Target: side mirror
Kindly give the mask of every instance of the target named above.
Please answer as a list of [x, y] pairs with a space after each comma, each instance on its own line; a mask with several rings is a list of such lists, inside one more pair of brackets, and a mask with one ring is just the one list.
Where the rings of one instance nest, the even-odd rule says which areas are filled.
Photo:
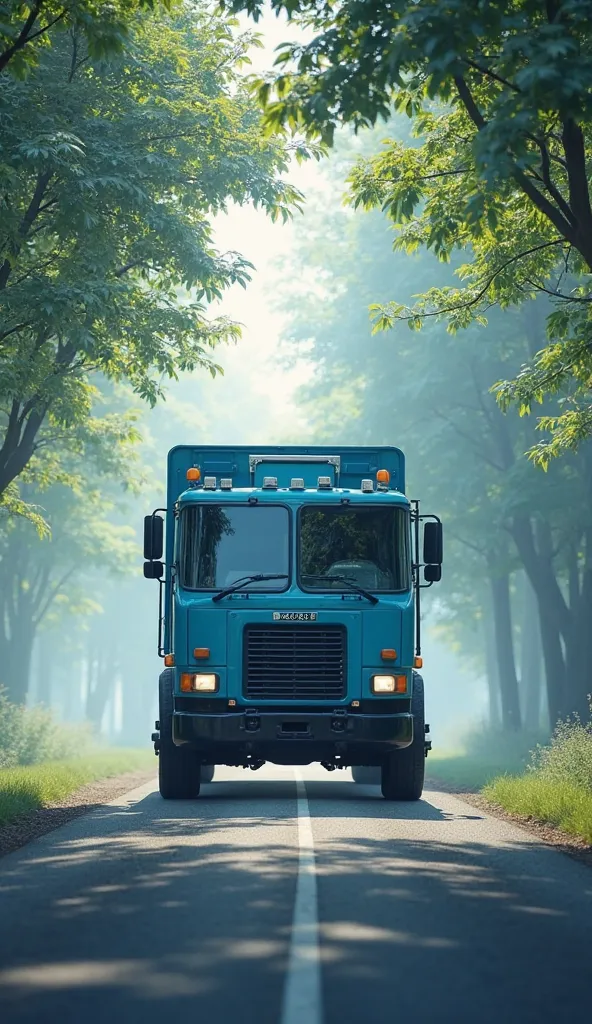
[[443, 558], [443, 534], [441, 522], [426, 522], [424, 527], [423, 546], [423, 562], [427, 565], [434, 566], [441, 565]]
[[151, 561], [161, 559], [163, 552], [163, 546], [164, 526], [163, 519], [159, 516], [153, 515], [144, 517], [144, 558]]
[[429, 583], [439, 582], [441, 580], [442, 572], [441, 564], [430, 564], [425, 566], [424, 571], [424, 580]]
[[160, 561], [146, 561], [143, 567], [143, 571], [145, 579], [162, 579], [164, 575], [164, 564]]

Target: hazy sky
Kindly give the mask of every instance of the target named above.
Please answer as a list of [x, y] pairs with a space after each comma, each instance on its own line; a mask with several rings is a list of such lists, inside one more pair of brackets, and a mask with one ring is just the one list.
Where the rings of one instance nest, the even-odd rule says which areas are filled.
[[[227, 423], [224, 416], [215, 416], [211, 441], [221, 443], [239, 440], [243, 443], [280, 440], [289, 431], [305, 435], [306, 429], [294, 401], [294, 390], [308, 375], [305, 366], [288, 372], [277, 361], [277, 345], [284, 318], [271, 308], [274, 290], [278, 287], [277, 260], [289, 251], [294, 239], [294, 224], [273, 223], [263, 212], [248, 208], [233, 207], [227, 216], [218, 217], [215, 222], [216, 245], [222, 250], [237, 249], [256, 266], [256, 271], [246, 291], [237, 286], [226, 294], [222, 307], [224, 312], [243, 324], [243, 337], [238, 346], [218, 351], [217, 359], [224, 366], [225, 376], [212, 384], [209, 395], [209, 407], [223, 408], [232, 402], [235, 422]], [[253, 49], [251, 71], [261, 73], [272, 68], [275, 47], [295, 32], [286, 28], [286, 23], [269, 14], [258, 24], [256, 29], [264, 39], [264, 49]], [[311, 161], [299, 166], [295, 161], [288, 176], [291, 183], [304, 192], [321, 185], [317, 161]], [[244, 418], [245, 427], [244, 436], [236, 437], [237, 400]], [[241, 20], [246, 29], [254, 27], [246, 18]]]

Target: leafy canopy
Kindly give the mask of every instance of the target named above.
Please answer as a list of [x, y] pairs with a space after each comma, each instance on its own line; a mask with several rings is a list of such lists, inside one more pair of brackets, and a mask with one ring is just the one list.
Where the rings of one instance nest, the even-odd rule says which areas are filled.
[[[352, 180], [353, 201], [360, 206], [383, 206], [402, 235], [399, 244], [410, 250], [424, 244], [446, 261], [454, 250], [470, 246], [473, 258], [461, 271], [464, 288], [429, 291], [413, 310], [396, 303], [375, 311], [378, 327], [387, 327], [400, 317], [416, 328], [427, 314], [449, 316], [452, 330], [483, 316], [490, 303], [511, 304], [547, 289], [557, 306], [548, 323], [550, 344], [532, 357], [517, 380], [499, 386], [501, 403], [516, 401], [525, 413], [549, 391], [563, 391], [567, 406], [557, 418], [543, 418], [539, 426], [551, 431], [551, 439], [534, 447], [533, 454], [543, 465], [561, 450], [575, 446], [591, 431], [592, 331], [590, 320], [592, 253], [592, 213], [588, 170], [592, 157], [592, 0], [390, 0], [386, 2], [271, 0], [276, 12], [283, 11], [314, 34], [309, 44], [286, 44], [277, 56], [278, 73], [258, 85], [270, 127], [305, 128], [331, 142], [337, 122], [348, 122], [361, 129], [389, 116], [395, 108], [411, 117], [419, 144], [387, 143], [384, 152], [358, 169]], [[260, 0], [225, 0], [224, 6], [259, 16], [264, 6]]]
[[236, 37], [231, 26], [198, 4], [187, 3], [179, 16], [144, 17], [136, 22], [130, 46], [123, 54], [100, 61], [92, 60], [82, 35], [64, 35], [41, 55], [39, 66], [25, 81], [6, 78], [0, 100], [0, 203], [3, 227], [0, 253], [0, 496], [34, 456], [45, 422], [54, 431], [71, 430], [89, 419], [94, 394], [89, 375], [99, 372], [112, 381], [128, 381], [135, 392], [152, 405], [163, 392], [162, 379], [201, 367], [217, 373], [212, 350], [221, 341], [237, 337], [238, 327], [224, 318], [209, 320], [206, 307], [232, 283], [247, 283], [251, 265], [237, 252], [218, 253], [212, 244], [210, 218], [231, 203], [253, 202], [275, 216], [287, 217], [300, 196], [278, 176], [287, 165], [287, 149], [277, 140], [264, 140], [259, 112], [242, 85], [239, 74], [249, 39]]
[[21, 77], [37, 64], [44, 49], [52, 44], [55, 35], [61, 31], [69, 31], [82, 36], [92, 56], [99, 57], [121, 50], [127, 41], [130, 23], [141, 9], [153, 9], [160, 4], [169, 11], [177, 0], [68, 0], [4, 0], [0, 5], [0, 72], [9, 67], [10, 72]]

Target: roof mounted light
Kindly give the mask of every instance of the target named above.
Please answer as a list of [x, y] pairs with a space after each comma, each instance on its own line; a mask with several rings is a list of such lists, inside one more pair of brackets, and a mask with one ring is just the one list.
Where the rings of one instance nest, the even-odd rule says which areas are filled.
[[390, 479], [390, 472], [385, 469], [378, 469], [376, 476], [379, 491], [380, 490], [387, 491], [389, 487]]
[[278, 481], [277, 477], [267, 476], [263, 478], [263, 489], [277, 489], [278, 485]]
[[220, 483], [220, 490], [232, 490], [232, 478], [221, 478]]
[[332, 490], [332, 482], [331, 477], [327, 476], [318, 476], [318, 489], [328, 490]]
[[201, 477], [201, 472], [199, 468], [195, 467], [190, 467], [186, 473], [186, 478], [189, 483], [197, 484]]
[[205, 476], [204, 479], [204, 483], [203, 485], [205, 490], [216, 490], [217, 486], [217, 478], [214, 476]]
[[290, 484], [290, 490], [304, 490], [305, 486], [304, 478], [292, 478]]
[[374, 483], [372, 479], [363, 479], [361, 482], [361, 487], [362, 493], [370, 493], [374, 491]]

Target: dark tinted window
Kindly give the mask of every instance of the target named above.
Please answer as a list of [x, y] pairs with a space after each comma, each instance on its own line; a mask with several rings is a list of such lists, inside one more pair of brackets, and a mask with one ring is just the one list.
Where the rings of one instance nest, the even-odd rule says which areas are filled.
[[303, 508], [300, 515], [299, 558], [299, 571], [301, 584], [305, 589], [333, 587], [344, 590], [342, 583], [307, 578], [306, 574], [325, 576], [341, 575], [370, 590], [406, 590], [410, 584], [409, 535], [409, 515], [406, 509], [390, 507], [359, 508], [349, 507], [321, 508], [310, 506]]
[[[238, 506], [208, 504], [184, 508], [181, 515], [180, 574], [181, 586], [193, 589], [220, 589], [228, 586], [243, 576], [261, 573], [289, 573], [289, 514], [286, 508], [274, 506]], [[247, 589], [284, 590], [288, 580], [273, 580], [248, 585]]]

